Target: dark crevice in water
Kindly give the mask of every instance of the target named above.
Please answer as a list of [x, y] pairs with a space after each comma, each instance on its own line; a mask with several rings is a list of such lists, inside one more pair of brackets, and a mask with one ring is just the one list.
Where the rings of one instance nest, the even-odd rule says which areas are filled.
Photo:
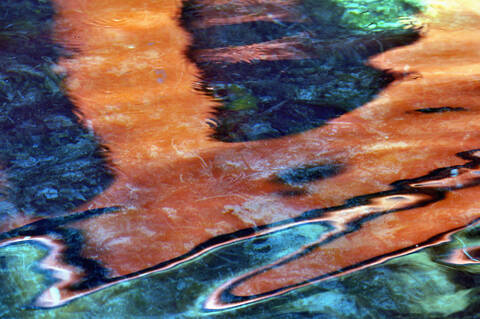
[[415, 112], [421, 113], [425, 113], [429, 114], [430, 113], [436, 113], [455, 112], [462, 112], [467, 111], [469, 110], [463, 107], [453, 107], [445, 106], [443, 107], [438, 107], [428, 108], [416, 109]]
[[278, 195], [284, 197], [296, 197], [305, 196], [309, 194], [307, 190], [301, 189], [291, 189], [287, 190], [282, 190], [277, 192]]
[[287, 184], [288, 185], [300, 185], [332, 177], [341, 173], [342, 171], [342, 164], [334, 164], [312, 165], [307, 165], [299, 167], [290, 168], [277, 173], [272, 182]]
[[62, 86], [62, 76], [53, 71], [54, 65], [66, 51], [52, 40], [54, 9], [49, 1], [31, 0], [2, 0], [0, 4], [0, 166], [6, 175], [3, 195], [0, 199], [16, 209], [30, 215], [51, 215], [64, 213], [84, 203], [104, 190], [112, 180], [112, 173], [107, 167], [106, 150], [98, 143], [97, 138], [82, 125], [77, 115], [78, 111], [65, 93]]

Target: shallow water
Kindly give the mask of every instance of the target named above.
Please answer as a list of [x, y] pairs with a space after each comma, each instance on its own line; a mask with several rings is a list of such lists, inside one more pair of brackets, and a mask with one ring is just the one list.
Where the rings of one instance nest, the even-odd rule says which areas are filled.
[[299, 1], [126, 1], [3, 1], [4, 13], [0, 30], [2, 166], [0, 245], [2, 288], [0, 318], [200, 318], [392, 318], [474, 318], [478, 310], [479, 212], [477, 203], [480, 166], [477, 136], [477, 28], [479, 6], [471, 1], [452, 4], [440, 1]]

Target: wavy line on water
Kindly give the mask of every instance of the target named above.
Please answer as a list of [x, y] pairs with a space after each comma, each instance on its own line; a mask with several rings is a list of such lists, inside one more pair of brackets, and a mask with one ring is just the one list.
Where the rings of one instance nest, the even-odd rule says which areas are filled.
[[[392, 184], [392, 190], [355, 197], [347, 201], [344, 205], [308, 211], [295, 218], [285, 220], [271, 224], [245, 229], [215, 237], [199, 245], [185, 254], [145, 269], [122, 276], [110, 278], [92, 278], [81, 265], [71, 266], [67, 261], [73, 258], [64, 256], [68, 246], [55, 230], [81, 219], [89, 218], [106, 213], [114, 213], [119, 207], [106, 208], [88, 211], [69, 216], [41, 220], [0, 235], [0, 247], [27, 242], [35, 242], [49, 249], [48, 255], [40, 261], [40, 268], [51, 270], [56, 281], [34, 300], [33, 306], [43, 308], [58, 307], [78, 298], [119, 283], [168, 270], [192, 260], [213, 250], [226, 247], [248, 239], [256, 238], [306, 224], [317, 223], [328, 225], [330, 229], [315, 241], [299, 250], [272, 263], [235, 278], [219, 286], [209, 297], [204, 304], [205, 311], [213, 311], [237, 307], [265, 300], [305, 286], [382, 263], [394, 258], [449, 241], [451, 234], [468, 226], [472, 223], [446, 231], [418, 244], [371, 258], [362, 262], [338, 269], [304, 281], [271, 290], [263, 293], [251, 295], [235, 295], [233, 290], [248, 280], [258, 275], [306, 256], [320, 247], [353, 232], [360, 231], [364, 223], [384, 215], [429, 205], [444, 199], [447, 192], [474, 186], [480, 184], [480, 150], [472, 150], [456, 154], [461, 158], [470, 161], [465, 164], [436, 169], [428, 174], [417, 178], [398, 181]], [[74, 288], [81, 281], [85, 289]]]

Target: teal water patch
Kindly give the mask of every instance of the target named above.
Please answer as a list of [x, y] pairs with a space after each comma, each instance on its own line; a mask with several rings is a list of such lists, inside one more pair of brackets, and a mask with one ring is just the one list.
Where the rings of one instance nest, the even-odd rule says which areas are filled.
[[39, 294], [49, 286], [42, 274], [38, 272], [37, 265], [37, 261], [42, 259], [48, 252], [40, 246], [25, 245], [12, 245], [0, 249], [0, 280], [1, 284], [0, 299], [0, 318], [27, 318], [34, 314], [26, 309], [31, 302], [33, 297]]
[[130, 280], [104, 289], [76, 300], [64, 306], [52, 309], [26, 309], [40, 292], [46, 289], [51, 281], [48, 272], [42, 271], [38, 262], [46, 256], [45, 248], [27, 243], [10, 245], [0, 249], [0, 260], [6, 261], [2, 266], [2, 281], [6, 282], [9, 288], [4, 290], [0, 304], [0, 312], [13, 318], [126, 318], [197, 318], [201, 316], [214, 317], [221, 316], [223, 313], [208, 313], [203, 310], [203, 304], [211, 292], [226, 281], [243, 273], [274, 261], [296, 251], [304, 245], [316, 240], [329, 228], [321, 224], [306, 224], [271, 234], [218, 248], [169, 270]]
[[115, 285], [78, 299], [62, 307], [51, 309], [23, 309], [48, 283], [48, 275], [39, 271], [35, 261], [45, 256], [45, 248], [26, 244], [10, 246], [0, 249], [1, 264], [0, 279], [9, 286], [3, 289], [0, 299], [0, 312], [2, 318], [208, 318], [253, 318], [257, 319], [282, 318], [475, 318], [480, 302], [478, 283], [480, 279], [480, 264], [461, 266], [445, 263], [445, 259], [451, 251], [466, 246], [480, 246], [479, 228], [471, 228], [455, 234], [451, 242], [398, 258], [354, 273], [299, 289], [278, 297], [245, 307], [215, 312], [205, 312], [202, 308], [203, 302], [214, 289], [226, 281], [247, 271], [275, 260], [318, 238], [327, 229], [320, 224], [311, 224], [218, 249], [172, 269]]

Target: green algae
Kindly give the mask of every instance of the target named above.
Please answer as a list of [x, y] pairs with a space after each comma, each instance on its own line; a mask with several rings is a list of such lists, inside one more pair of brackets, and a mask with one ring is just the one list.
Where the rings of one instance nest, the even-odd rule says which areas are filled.
[[390, 30], [397, 31], [409, 26], [414, 19], [414, 15], [422, 11], [425, 7], [424, 1], [412, 0], [384, 0], [380, 1], [370, 0], [337, 0], [336, 2], [345, 9], [344, 13], [341, 19], [343, 23], [351, 29], [361, 32], [377, 32]]
[[244, 87], [234, 84], [227, 84], [219, 83], [221, 84], [213, 85], [208, 88], [209, 93], [217, 99], [223, 102], [223, 105], [221, 106], [228, 110], [238, 111], [249, 110], [258, 108], [257, 103], [257, 99]]

